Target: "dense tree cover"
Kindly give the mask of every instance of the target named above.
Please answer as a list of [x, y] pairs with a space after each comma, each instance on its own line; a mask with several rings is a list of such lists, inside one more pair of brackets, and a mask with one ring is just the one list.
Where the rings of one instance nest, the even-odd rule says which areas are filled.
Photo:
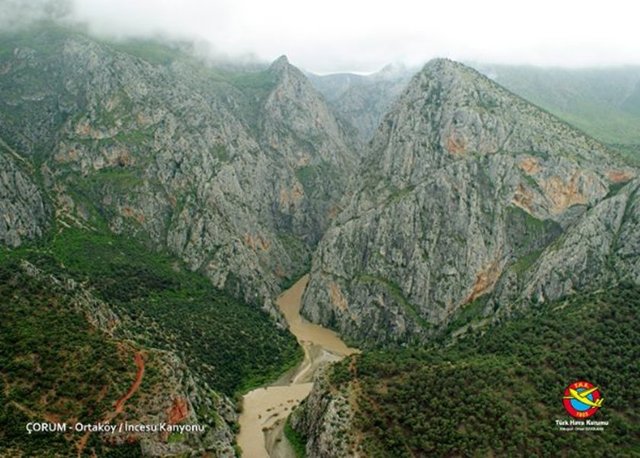
[[[61, 434], [35, 433], [28, 435], [25, 428], [29, 421], [72, 421], [79, 418], [86, 423], [97, 422], [111, 409], [114, 401], [125, 393], [135, 376], [136, 368], [133, 362], [133, 348], [126, 346], [117, 347], [115, 342], [91, 327], [84, 317], [74, 310], [70, 297], [61, 287], [52, 282], [27, 276], [14, 260], [0, 263], [0, 456], [19, 455], [17, 449], [28, 456], [66, 456], [75, 453], [73, 441], [77, 441], [81, 435], [71, 433]], [[93, 436], [87, 450], [97, 450], [103, 453], [109, 453]], [[132, 452], [137, 450], [133, 444], [127, 451]]]
[[126, 327], [141, 345], [174, 350], [216, 390], [229, 395], [234, 395], [271, 379], [295, 364], [302, 356], [296, 341], [288, 331], [277, 327], [266, 313], [253, 306], [237, 301], [224, 292], [217, 289], [202, 275], [188, 270], [177, 260], [168, 255], [152, 251], [133, 239], [75, 229], [66, 229], [56, 235], [47, 247], [14, 253], [12, 257], [25, 256], [40, 266], [55, 272], [64, 272], [94, 289], [97, 296], [114, 306], [122, 315], [131, 318]]
[[[202, 275], [186, 270], [180, 262], [170, 256], [152, 251], [132, 239], [75, 229], [66, 229], [39, 245], [0, 253], [0, 455], [12, 454], [16, 449], [33, 456], [69, 455], [77, 436], [45, 434], [27, 436], [24, 428], [27, 421], [41, 421], [46, 418], [77, 419], [87, 422], [98, 420], [129, 387], [136, 374], [132, 345], [125, 353], [115, 340], [133, 339], [138, 347], [169, 349], [176, 351], [195, 373], [213, 388], [228, 395], [234, 395], [274, 377], [296, 363], [303, 356], [292, 335], [276, 326], [267, 314], [253, 306], [239, 302], [216, 288]], [[74, 310], [70, 293], [46, 277], [49, 273], [62, 280], [71, 279], [80, 282], [109, 304], [124, 319], [113, 339], [91, 326], [82, 314]], [[91, 435], [87, 450], [98, 450], [102, 456], [136, 456], [140, 447], [105, 449], [97, 435]], [[39, 279], [28, 276], [19, 264], [25, 259], [42, 271], [43, 277]], [[155, 383], [158, 371], [148, 360], [143, 384]], [[109, 386], [106, 396], [100, 391]]]
[[296, 458], [306, 458], [306, 438], [299, 433], [295, 430], [293, 428], [290, 421], [290, 416], [286, 420], [284, 428], [284, 434], [286, 438], [291, 446], [295, 454]]
[[[355, 426], [363, 438], [361, 445], [369, 456], [613, 456], [640, 455], [640, 415], [638, 411], [640, 396], [640, 329], [638, 325], [640, 306], [640, 287], [624, 285], [608, 291], [573, 298], [529, 310], [514, 319], [454, 342], [432, 347], [366, 353], [358, 357], [354, 371], [347, 360], [334, 368], [331, 382], [342, 388], [357, 378], [359, 383], [352, 384], [358, 396]], [[599, 386], [605, 399], [603, 408], [591, 419], [610, 422], [604, 431], [578, 432], [560, 431], [554, 420], [570, 419], [561, 404], [564, 387], [578, 379], [586, 379]]]

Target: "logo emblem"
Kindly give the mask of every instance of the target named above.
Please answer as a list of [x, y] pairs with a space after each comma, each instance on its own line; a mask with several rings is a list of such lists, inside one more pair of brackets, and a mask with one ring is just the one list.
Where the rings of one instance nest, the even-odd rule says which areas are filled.
[[572, 417], [582, 419], [590, 417], [595, 414], [602, 405], [604, 399], [603, 398], [598, 387], [587, 381], [576, 381], [568, 386], [564, 391], [563, 402], [565, 408]]

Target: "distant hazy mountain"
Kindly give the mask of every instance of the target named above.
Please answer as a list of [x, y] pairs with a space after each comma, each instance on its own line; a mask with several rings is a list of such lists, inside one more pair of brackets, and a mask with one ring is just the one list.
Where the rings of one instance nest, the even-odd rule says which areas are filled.
[[406, 85], [415, 71], [404, 66], [391, 63], [378, 72], [370, 75], [360, 75], [348, 73], [342, 73], [326, 75], [307, 74], [307, 75], [318, 91], [322, 93], [335, 114], [355, 127], [360, 136], [361, 140], [368, 141], [372, 136], [379, 123]]
[[640, 67], [629, 67], [590, 69], [572, 69], [476, 64], [474, 67], [508, 89], [581, 129], [601, 141], [609, 144], [640, 145]]

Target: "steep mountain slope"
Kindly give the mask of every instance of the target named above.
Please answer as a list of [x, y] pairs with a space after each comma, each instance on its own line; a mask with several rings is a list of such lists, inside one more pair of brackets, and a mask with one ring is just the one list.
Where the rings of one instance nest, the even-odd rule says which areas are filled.
[[[202, 425], [205, 431], [175, 435], [171, 440], [163, 433], [96, 435], [85, 445], [87, 453], [96, 448], [101, 457], [114, 447], [114, 453], [125, 453], [121, 446], [127, 442], [129, 452], [141, 451], [146, 455], [167, 455], [203, 450], [216, 452], [220, 456], [234, 456], [234, 435], [237, 420], [233, 399], [237, 394], [278, 376], [302, 357], [293, 337], [285, 329], [278, 329], [266, 313], [251, 305], [242, 303], [215, 289], [205, 277], [187, 270], [184, 265], [168, 255], [150, 252], [142, 245], [128, 238], [73, 228], [64, 230], [42, 244], [9, 251], [0, 250], [2, 345], [1, 384], [5, 399], [0, 408], [0, 455], [22, 452], [45, 457], [55, 448], [64, 457], [81, 444], [82, 434], [44, 435], [33, 443], [23, 427], [27, 421], [66, 421], [71, 428], [77, 421], [88, 423], [109, 418], [114, 425], [124, 421], [154, 424], [165, 422]], [[140, 386], [126, 402], [126, 409], [118, 413], [114, 403], [124, 395], [136, 377], [134, 354], [142, 354], [145, 367]]]
[[383, 117], [391, 109], [392, 104], [405, 88], [413, 73], [410, 69], [400, 65], [390, 64], [378, 72], [370, 75], [344, 74], [317, 75], [309, 74], [309, 79], [319, 91], [323, 94], [332, 110], [340, 117], [355, 127], [362, 141], [369, 141], [373, 135]]
[[640, 142], [640, 68], [636, 67], [604, 68], [600, 69], [567, 69], [478, 64], [473, 66], [508, 89], [576, 126], [595, 138], [605, 143], [639, 148]]
[[[138, 335], [131, 332], [134, 328], [131, 318], [118, 312], [112, 303], [106, 302], [90, 288], [78, 281], [47, 255], [31, 252], [5, 257], [0, 265], [1, 356], [0, 454], [4, 456], [89, 456], [96, 453], [102, 456], [159, 456], [202, 450], [216, 451], [220, 456], [233, 456], [233, 425], [236, 420], [233, 404], [225, 397], [213, 391], [198, 370], [193, 370], [174, 352], [142, 347]], [[73, 430], [75, 424], [119, 423], [126, 422], [148, 424], [200, 424], [204, 429], [172, 435], [175, 440], [168, 441], [169, 434], [162, 432], [143, 434], [117, 431], [109, 434], [87, 434]], [[68, 428], [64, 434], [26, 433], [28, 422], [65, 422]]]
[[[518, 283], [517, 278], [528, 270], [544, 249], [548, 265], [558, 266], [568, 260], [553, 252], [554, 243], [566, 230], [581, 231], [579, 221], [600, 210], [590, 209], [637, 173], [607, 151], [605, 147], [507, 91], [468, 67], [443, 59], [430, 62], [415, 78], [384, 120], [372, 142], [372, 150], [366, 161], [359, 189], [325, 235], [314, 258], [309, 286], [305, 295], [303, 311], [311, 320], [329, 325], [364, 345], [422, 340], [465, 309], [489, 316], [510, 302], [490, 300], [494, 288], [514, 300], [534, 296], [534, 281]], [[545, 277], [545, 294], [535, 296], [540, 300], [555, 299], [598, 278], [602, 280], [610, 278], [595, 266], [591, 277], [580, 277], [588, 265], [572, 279]], [[588, 257], [589, 244], [572, 244], [573, 259]], [[624, 192], [634, 196], [635, 183]], [[614, 225], [616, 233], [628, 231]], [[569, 241], [569, 234], [558, 243]]]
[[[304, 75], [283, 58], [260, 70], [212, 66], [183, 52], [152, 42], [104, 43], [77, 32], [49, 25], [0, 36], [0, 157], [0, 264], [7, 269], [2, 315], [8, 340], [31, 342], [31, 350], [20, 346], [3, 353], [2, 454], [73, 454], [76, 447], [85, 453], [158, 455], [213, 452], [218, 456], [234, 456], [235, 408], [230, 398], [279, 375], [302, 357], [293, 337], [279, 325], [271, 300], [284, 284], [308, 268], [310, 252], [338, 210], [359, 150]], [[66, 421], [106, 419], [157, 423], [168, 421], [202, 425], [206, 431], [168, 437], [162, 434], [82, 438], [75, 435], [42, 437], [32, 444], [24, 429], [14, 429], [26, 420], [59, 419]], [[146, 374], [122, 413], [114, 402], [136, 379], [134, 357], [146, 360]], [[66, 397], [59, 390], [65, 376], [81, 385], [64, 389], [84, 400], [65, 408]], [[102, 359], [90, 375], [97, 384], [86, 386], [81, 375], [88, 357]], [[25, 378], [25, 370], [36, 370], [45, 382], [35, 385]], [[59, 361], [44, 365], [38, 359], [51, 357], [51, 349], [61, 353]], [[22, 271], [33, 272], [37, 281], [26, 281]], [[74, 342], [86, 348], [86, 353], [75, 354]], [[35, 327], [29, 316], [39, 316], [44, 320]], [[60, 323], [73, 325], [69, 336]]]
[[[293, 415], [292, 425], [304, 439], [308, 456], [336, 457], [357, 456], [610, 456], [614, 447], [617, 456], [636, 456], [640, 445], [638, 406], [640, 391], [637, 385], [628, 383], [639, 376], [638, 356], [640, 287], [626, 284], [591, 295], [579, 296], [538, 307], [486, 330], [485, 334], [472, 333], [457, 341], [420, 348], [365, 353], [335, 366]], [[576, 380], [586, 380], [597, 384], [604, 398], [603, 406], [590, 420], [609, 423], [600, 431], [562, 431], [556, 421], [571, 420], [563, 407], [562, 398], [565, 387]]]
[[33, 181], [29, 166], [18, 156], [13, 153], [7, 146], [0, 143], [0, 216], [0, 244], [11, 246], [18, 246], [24, 241], [42, 236], [49, 226], [48, 221], [50, 216], [47, 211], [42, 194]]
[[496, 292], [496, 302], [504, 303], [517, 299], [517, 292], [522, 291], [524, 296], [535, 298], [539, 301], [558, 298], [581, 290], [603, 288], [621, 281], [629, 281], [640, 285], [640, 180], [635, 179], [619, 190], [614, 189], [610, 196], [587, 211], [583, 217], [570, 227], [550, 246], [540, 253], [539, 259], [528, 259], [529, 265], [518, 265], [504, 273]]
[[77, 33], [50, 26], [1, 37], [0, 86], [4, 96], [0, 104], [0, 137], [19, 155], [32, 163], [52, 197], [58, 219], [68, 224], [98, 225], [93, 214], [98, 214], [114, 232], [138, 234], [157, 246], [166, 246], [194, 269], [204, 272], [218, 287], [226, 288], [246, 300], [270, 308], [270, 299], [283, 283], [307, 268], [309, 253], [336, 212], [358, 149], [346, 137], [321, 97], [301, 73], [282, 58], [267, 69], [253, 72], [212, 68], [184, 53], [151, 43], [117, 44], [101, 43]]

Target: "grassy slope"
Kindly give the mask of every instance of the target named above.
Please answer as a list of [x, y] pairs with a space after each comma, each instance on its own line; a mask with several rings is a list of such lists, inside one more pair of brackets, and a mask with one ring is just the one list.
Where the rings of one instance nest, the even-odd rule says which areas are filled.
[[[640, 287], [625, 287], [595, 295], [574, 298], [530, 311], [514, 320], [491, 328], [482, 336], [469, 336], [449, 346], [364, 354], [357, 360], [357, 377], [360, 387], [357, 398], [356, 427], [363, 436], [363, 446], [370, 456], [472, 456], [481, 455], [608, 456], [613, 448], [620, 457], [640, 454], [640, 416], [638, 412], [640, 365], [640, 329], [637, 325], [640, 306]], [[561, 396], [566, 385], [577, 379], [587, 379], [600, 386], [605, 399], [604, 408], [592, 418], [611, 422], [604, 432], [575, 433], [561, 432], [556, 429], [555, 419], [569, 419], [562, 406]], [[333, 384], [343, 388], [356, 377], [348, 368], [348, 361], [335, 368], [332, 377]]]

